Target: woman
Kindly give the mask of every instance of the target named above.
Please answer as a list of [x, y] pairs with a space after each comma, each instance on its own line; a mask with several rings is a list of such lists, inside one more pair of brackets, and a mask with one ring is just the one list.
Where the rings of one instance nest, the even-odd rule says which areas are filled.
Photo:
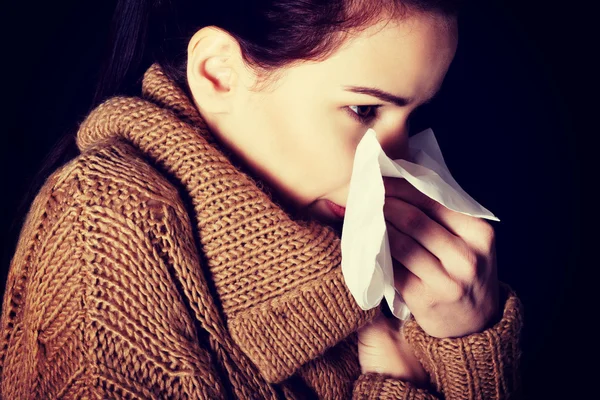
[[[356, 146], [369, 126], [374, 128], [384, 151], [393, 159], [407, 157], [409, 115], [438, 92], [457, 47], [457, 3], [452, 1], [248, 1], [210, 5], [195, 0], [172, 3], [119, 2], [113, 52], [100, 86], [102, 102], [82, 122], [75, 138], [80, 154], [49, 176], [28, 212], [12, 262], [3, 303], [0, 365], [2, 398], [232, 398], [417, 399], [508, 398], [518, 390], [519, 340], [523, 307], [511, 288], [497, 279], [493, 228], [483, 221], [436, 206], [404, 180], [386, 179], [386, 214], [397, 287], [413, 314], [403, 323], [377, 308], [363, 311], [350, 295], [342, 277], [339, 235]], [[142, 66], [144, 71], [140, 93], [126, 97], [124, 84]]]

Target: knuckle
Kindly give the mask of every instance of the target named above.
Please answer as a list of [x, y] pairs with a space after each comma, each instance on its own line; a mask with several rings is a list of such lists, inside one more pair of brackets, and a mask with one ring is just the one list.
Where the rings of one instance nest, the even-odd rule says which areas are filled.
[[449, 288], [447, 292], [448, 299], [449, 301], [456, 302], [464, 298], [467, 292], [466, 288], [461, 284], [457, 282], [454, 282]]
[[479, 219], [476, 224], [476, 229], [479, 234], [480, 239], [483, 244], [487, 247], [491, 247], [495, 240], [495, 231], [492, 225], [482, 219]]
[[426, 308], [433, 309], [437, 307], [441, 303], [439, 299], [429, 293], [426, 294], [421, 296], [423, 303], [424, 303]]
[[477, 272], [479, 264], [479, 258], [478, 254], [470, 249], [466, 249], [466, 250], [462, 252], [463, 258], [462, 263], [461, 274], [463, 278], [469, 282], [473, 281], [477, 276]]

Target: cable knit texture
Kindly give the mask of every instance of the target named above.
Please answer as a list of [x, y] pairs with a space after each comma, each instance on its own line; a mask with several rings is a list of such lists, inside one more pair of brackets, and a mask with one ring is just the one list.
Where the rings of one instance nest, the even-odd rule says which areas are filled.
[[425, 334], [411, 316], [403, 331], [432, 379], [430, 388], [418, 388], [407, 382], [377, 373], [362, 374], [358, 362], [356, 330], [374, 317], [376, 309], [364, 311], [354, 302], [341, 273], [340, 237], [334, 230], [311, 219], [299, 219], [285, 211], [264, 183], [219, 144], [186, 94], [154, 64], [145, 73], [140, 97], [112, 97], [92, 111], [80, 125], [76, 140], [81, 154], [53, 173], [35, 198], [23, 226], [9, 272], [0, 321], [0, 392], [3, 399], [102, 398], [152, 399], [353, 399], [508, 399], [518, 388], [519, 345], [523, 306], [508, 285], [500, 283], [505, 293], [500, 318], [487, 330], [461, 338], [438, 339]]

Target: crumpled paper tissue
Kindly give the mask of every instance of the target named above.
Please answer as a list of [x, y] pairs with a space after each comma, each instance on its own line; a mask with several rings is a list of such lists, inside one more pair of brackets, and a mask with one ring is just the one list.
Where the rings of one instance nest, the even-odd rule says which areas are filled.
[[410, 316], [410, 312], [394, 285], [392, 260], [383, 211], [385, 193], [382, 176], [404, 178], [419, 191], [451, 210], [476, 217], [499, 221], [493, 214], [478, 203], [461, 188], [451, 175], [446, 165], [432, 129], [429, 128], [409, 138], [409, 156], [411, 161], [401, 159], [391, 160], [382, 149], [372, 128], [367, 130], [356, 149], [342, 230], [341, 243], [342, 260], [341, 267], [345, 282], [359, 306], [364, 310], [378, 306], [384, 297], [392, 313], [401, 320], [405, 320]]

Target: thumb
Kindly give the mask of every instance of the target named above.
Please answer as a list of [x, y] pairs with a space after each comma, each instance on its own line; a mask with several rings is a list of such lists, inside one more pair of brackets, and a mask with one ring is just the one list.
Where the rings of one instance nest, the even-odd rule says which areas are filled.
[[358, 336], [358, 355], [362, 373], [371, 372], [381, 373], [400, 378], [414, 383], [418, 385], [425, 385], [428, 381], [428, 375], [413, 352], [403, 335], [402, 328], [403, 322], [396, 318], [388, 318], [380, 310], [372, 320], [357, 330]]
[[357, 330], [359, 343], [359, 347], [362, 347], [362, 350], [374, 356], [383, 356], [391, 348], [395, 347], [397, 344], [395, 340], [399, 332], [399, 327], [397, 326], [397, 321], [387, 318], [379, 307], [378, 311], [374, 318]]

